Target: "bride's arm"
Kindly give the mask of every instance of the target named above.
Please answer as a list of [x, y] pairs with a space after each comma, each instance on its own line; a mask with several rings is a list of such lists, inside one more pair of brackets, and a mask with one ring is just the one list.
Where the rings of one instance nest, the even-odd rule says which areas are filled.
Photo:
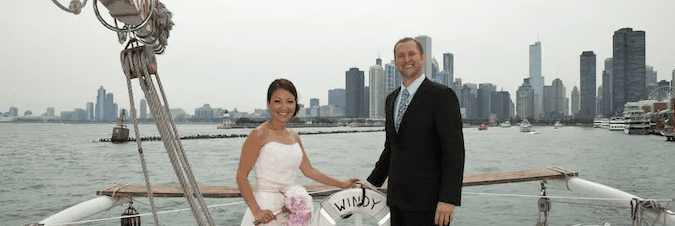
[[312, 166], [305, 152], [301, 142], [297, 133], [293, 133], [296, 139], [300, 145], [303, 155], [301, 164], [300, 169], [305, 176], [313, 180], [326, 185], [342, 188], [355, 188], [357, 187], [355, 183], [360, 180], [357, 178], [353, 178], [344, 181], [340, 181], [334, 178], [324, 174]]
[[[260, 133], [258, 129], [254, 129], [249, 135], [242, 146], [241, 155], [236, 176], [236, 181], [242, 197], [245, 202], [257, 220], [261, 220], [260, 217], [267, 218], [272, 218], [274, 217], [271, 211], [269, 211], [262, 212], [253, 194], [252, 188], [248, 179], [248, 175], [255, 164], [259, 155], [263, 136]], [[263, 222], [268, 222], [272, 219], [266, 219], [268, 220]], [[265, 213], [269, 212], [269, 214]]]

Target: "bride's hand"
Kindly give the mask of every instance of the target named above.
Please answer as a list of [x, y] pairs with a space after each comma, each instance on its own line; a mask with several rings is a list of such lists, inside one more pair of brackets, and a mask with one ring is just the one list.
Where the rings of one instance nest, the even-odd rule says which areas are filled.
[[259, 222], [262, 224], [266, 224], [270, 222], [275, 219], [276, 219], [276, 217], [273, 213], [273, 212], [267, 209], [263, 209], [265, 210], [259, 210], [253, 213], [254, 216], [257, 222]]
[[340, 188], [357, 188], [356, 182], [361, 181], [357, 178], [352, 178], [341, 182]]

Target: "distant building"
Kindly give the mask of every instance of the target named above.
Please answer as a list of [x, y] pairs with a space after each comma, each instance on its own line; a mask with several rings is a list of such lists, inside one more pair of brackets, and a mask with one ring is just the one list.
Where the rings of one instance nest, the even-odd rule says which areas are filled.
[[432, 57], [431, 63], [432, 67], [432, 73], [430, 77], [428, 78], [436, 79], [436, 77], [440, 70], [439, 68], [440, 68], [438, 63], [436, 59]]
[[364, 110], [363, 111], [364, 103], [363, 104], [364, 96], [364, 72], [355, 67], [356, 68], [350, 68], [349, 71], [346, 71], [346, 79], [345, 100], [346, 104], [345, 109], [345, 116], [351, 118], [364, 118], [362, 114], [363, 114]]
[[392, 63], [385, 64], [384, 70], [385, 78], [386, 91], [387, 95], [391, 93], [395, 90], [402, 84], [400, 72], [396, 69], [392, 59]]
[[368, 118], [370, 114], [370, 100], [369, 96], [370, 90], [369, 86], [365, 86], [364, 89], [363, 93], [364, 93], [363, 99], [363, 103], [362, 112], [360, 118]]
[[465, 109], [465, 117], [471, 119], [473, 119], [478, 118], [477, 99], [476, 95], [477, 93], [476, 88], [475, 88], [469, 84], [464, 84], [462, 87], [461, 92], [460, 107], [464, 109]]
[[613, 104], [612, 100], [613, 96], [613, 84], [612, 86], [613, 78], [613, 62], [612, 58], [607, 58], [604, 62], [604, 68], [602, 76], [602, 87], [604, 87], [602, 91], [602, 111], [600, 112], [603, 116], [608, 117], [612, 115]]
[[[385, 118], [385, 113], [384, 109], [385, 101], [387, 94], [387, 89], [386, 85], [385, 80], [384, 70], [382, 66], [376, 64], [370, 67], [369, 74], [369, 118]], [[378, 57], [378, 61], [381, 65], [381, 59], [380, 61]]]
[[534, 118], [535, 116], [534, 99], [535, 93], [533, 88], [530, 84], [529, 78], [526, 78], [518, 89], [516, 95], [516, 108], [517, 116], [521, 118]]
[[118, 108], [117, 104], [114, 103], [114, 95], [111, 93], [106, 93], [104, 104], [104, 120], [112, 122], [117, 121], [118, 116], [117, 111], [118, 113]]
[[24, 116], [32, 116], [33, 115], [32, 111], [28, 110], [24, 113]]
[[572, 104], [571, 111], [572, 115], [575, 115], [579, 112], [580, 108], [580, 93], [577, 87], [578, 86], [574, 86], [572, 91], [571, 94], [571, 98]]
[[623, 28], [614, 32], [613, 39], [613, 61], [612, 98], [612, 106], [611, 113], [616, 114], [622, 114], [625, 103], [630, 102], [638, 102], [639, 100], [646, 99], [647, 95], [645, 90], [646, 84], [645, 71], [646, 67], [645, 54], [645, 31], [633, 31], [632, 28]]
[[320, 106], [320, 116], [323, 117], [340, 117], [344, 116], [344, 110], [341, 108], [336, 107], [331, 105], [322, 105], [324, 106]]
[[495, 86], [489, 83], [483, 83], [479, 85], [479, 86], [477, 98], [477, 118], [485, 119], [489, 119], [489, 116], [491, 112], [490, 106], [491, 108], [490, 98], [491, 92], [493, 92], [495, 88]]
[[432, 41], [431, 37], [425, 35], [421, 35], [414, 38], [422, 45], [423, 51], [426, 56], [426, 61], [423, 68], [424, 70], [424, 74], [429, 78], [433, 78], [432, 67]]
[[344, 109], [345, 109], [345, 89], [337, 88], [328, 91], [328, 105], [330, 105]]
[[653, 66], [647, 65], [646, 64], [645, 75], [645, 81], [646, 79], [645, 86], [645, 90], [646, 94], [645, 97], [649, 97], [648, 96], [654, 89], [658, 88], [657, 79], [657, 72], [655, 71], [654, 70]]
[[512, 103], [509, 92], [505, 91], [499, 91], [497, 92], [491, 92], [491, 99], [490, 97], [491, 105], [491, 113], [496, 115], [499, 121], [503, 121], [510, 120], [511, 114], [510, 116], [511, 110], [510, 108]]
[[147, 117], [147, 103], [146, 99], [141, 99], [140, 102], [140, 116], [137, 117], [140, 119], [146, 119]]
[[104, 107], [105, 105], [106, 91], [103, 87], [101, 85], [97, 92], [97, 99], [95, 109], [95, 120], [104, 120], [105, 112]]
[[[95, 111], [94, 104], [93, 102], [87, 102], [86, 105], [86, 120], [89, 121], [94, 121], [95, 117], [94, 112]], [[53, 111], [53, 109], [51, 110]], [[51, 113], [53, 114], [53, 112]]]
[[602, 102], [603, 96], [602, 97], [603, 88], [601, 84], [598, 88], [596, 99], [596, 116], [600, 116], [604, 117], [606, 115], [602, 114], [603, 110], [603, 106]]
[[[47, 108], [46, 111], [45, 116], [48, 117], [54, 117], [55, 115], [55, 109], [51, 107], [49, 108]], [[88, 105], [87, 106], [89, 106], [89, 104], [93, 104], [90, 102], [86, 104]]]
[[451, 84], [454, 80], [454, 55], [451, 53], [444, 53], [443, 56], [443, 71], [447, 72], [450, 75], [448, 79], [449, 83], [447, 84]]
[[310, 108], [319, 107], [319, 99], [315, 98], [310, 98]]
[[195, 109], [195, 114], [194, 118], [198, 121], [209, 121], [214, 118], [214, 111], [210, 106], [209, 104], [205, 104], [200, 108]]
[[543, 113], [543, 87], [545, 83], [545, 79], [542, 75], [542, 60], [541, 43], [538, 41], [529, 46], [529, 84], [534, 91], [533, 102], [534, 100], [534, 110], [533, 117], [538, 117], [538, 115]]
[[579, 113], [578, 118], [592, 120], [596, 114], [595, 110], [596, 110], [595, 102], [596, 104], [596, 55], [591, 51], [584, 51], [580, 56], [580, 109]]

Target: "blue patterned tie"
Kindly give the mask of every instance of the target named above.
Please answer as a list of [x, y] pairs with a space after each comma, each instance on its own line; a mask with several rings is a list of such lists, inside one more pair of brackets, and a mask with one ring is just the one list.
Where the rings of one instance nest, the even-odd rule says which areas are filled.
[[395, 122], [395, 128], [397, 132], [399, 131], [399, 127], [402, 119], [402, 117], [408, 106], [408, 100], [410, 97], [409, 93], [407, 89], [404, 89], [402, 95], [399, 105], [397, 115]]

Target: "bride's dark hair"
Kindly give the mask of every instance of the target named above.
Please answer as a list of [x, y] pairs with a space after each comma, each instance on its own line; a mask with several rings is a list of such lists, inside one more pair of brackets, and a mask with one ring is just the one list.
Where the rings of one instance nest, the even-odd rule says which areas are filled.
[[292, 82], [286, 79], [277, 79], [271, 83], [268, 89], [267, 96], [267, 102], [269, 103], [271, 100], [272, 95], [275, 91], [279, 89], [283, 89], [291, 93], [295, 98], [295, 111], [293, 115], [294, 116], [296, 116], [299, 111], [299, 109], [298, 98], [296, 89]]

